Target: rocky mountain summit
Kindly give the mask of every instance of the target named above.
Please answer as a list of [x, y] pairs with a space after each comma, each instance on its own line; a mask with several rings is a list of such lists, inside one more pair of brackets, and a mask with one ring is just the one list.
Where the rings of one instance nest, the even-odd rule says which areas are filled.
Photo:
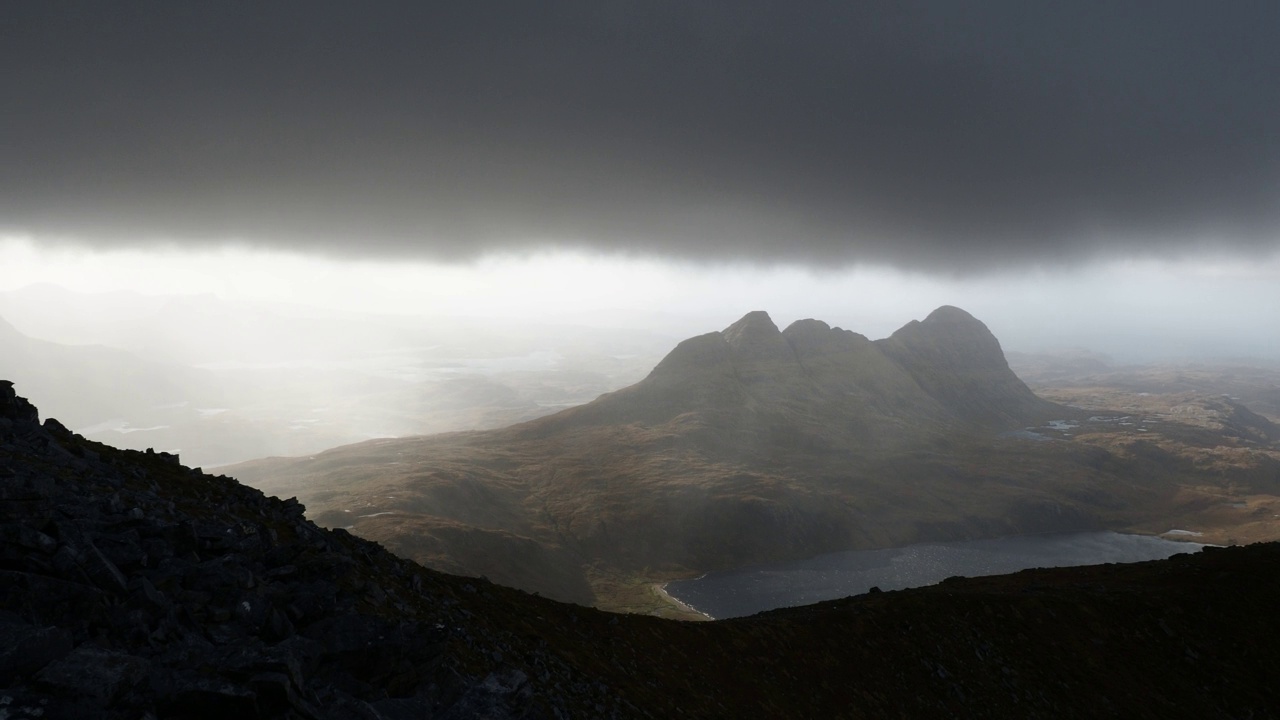
[[173, 455], [116, 450], [70, 433], [52, 419], [40, 424], [36, 409], [4, 382], [0, 384], [0, 718], [277, 718], [284, 719], [797, 717], [1130, 717], [1135, 718], [1274, 717], [1280, 714], [1280, 646], [1273, 641], [1280, 633], [1280, 547], [1273, 544], [1207, 551], [1159, 562], [1022, 572], [1012, 576], [949, 580], [932, 588], [871, 594], [730, 621], [694, 624], [564, 605], [478, 580], [437, 574], [340, 530], [324, 530], [303, 519], [303, 506], [181, 465]]
[[878, 344], [886, 355], [906, 370], [923, 390], [962, 420], [1006, 427], [1027, 424], [1055, 413], [1061, 415], [1062, 408], [1039, 398], [1011, 371], [998, 341], [985, 325], [968, 313], [956, 307], [942, 306], [920, 321], [912, 321]]

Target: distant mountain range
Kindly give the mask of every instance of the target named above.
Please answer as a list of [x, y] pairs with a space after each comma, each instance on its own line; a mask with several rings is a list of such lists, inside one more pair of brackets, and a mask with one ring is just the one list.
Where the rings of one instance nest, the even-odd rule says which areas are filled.
[[197, 407], [224, 407], [229, 400], [226, 388], [211, 372], [172, 363], [145, 360], [130, 352], [101, 345], [69, 345], [30, 338], [0, 316], [0, 376], [19, 378], [28, 393], [43, 400], [45, 406], [73, 427], [79, 428], [126, 416], [141, 417], [147, 410], [187, 402]]
[[1115, 363], [1105, 356], [1084, 351], [1066, 351], [1055, 353], [1009, 353], [1009, 365], [1033, 388], [1077, 389], [1104, 388], [1151, 394], [1192, 393], [1224, 396], [1247, 403], [1250, 409], [1267, 416], [1272, 422], [1280, 422], [1280, 365], [1255, 359], [1232, 362], [1225, 361], [1169, 364], [1127, 365]]
[[673, 342], [665, 337], [613, 328], [533, 327], [453, 318], [368, 316], [281, 305], [224, 302], [212, 296], [151, 296], [125, 292], [82, 294], [47, 284], [0, 293], [0, 377], [13, 378], [48, 410], [88, 437], [123, 447], [179, 452], [194, 465], [216, 466], [269, 455], [297, 455], [374, 437], [500, 427], [551, 413], [636, 381]]
[[1122, 529], [1170, 522], [1199, 491], [1183, 490], [1276, 477], [1280, 456], [1245, 449], [1275, 429], [1262, 416], [1240, 416], [1257, 427], [1250, 440], [1214, 431], [1194, 442], [1243, 449], [1210, 472], [1153, 441], [1162, 437], [1125, 420], [1040, 399], [1009, 369], [998, 342], [984, 324], [958, 308], [944, 307], [878, 342], [815, 320], [798, 321], [781, 332], [764, 312], [752, 312], [723, 330], [684, 340], [642, 382], [556, 414], [500, 430], [365, 442], [306, 457], [264, 459], [227, 470], [270, 493], [300, 496], [320, 524], [345, 528], [435, 568], [475, 575], [563, 599], [621, 609], [652, 608], [650, 581], [831, 551], [896, 546], [917, 542], [1099, 528]]

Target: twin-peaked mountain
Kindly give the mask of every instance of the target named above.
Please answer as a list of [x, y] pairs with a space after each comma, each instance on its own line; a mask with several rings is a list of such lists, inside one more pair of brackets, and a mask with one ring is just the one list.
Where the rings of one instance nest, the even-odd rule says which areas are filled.
[[723, 331], [704, 334], [681, 342], [642, 382], [584, 405], [521, 427], [528, 432], [555, 432], [578, 426], [609, 423], [665, 423], [690, 412], [717, 420], [714, 430], [747, 432], [752, 442], [784, 439], [768, 435], [773, 432], [794, 440], [824, 438], [840, 445], [903, 441], [905, 432], [943, 431], [967, 424], [996, 430], [1020, 427], [1062, 415], [1063, 409], [1036, 397], [1008, 367], [998, 342], [984, 324], [958, 308], [943, 306], [921, 321], [913, 321], [888, 338], [879, 341], [811, 319], [796, 321], [781, 332], [764, 311], [752, 311]]
[[944, 307], [877, 342], [816, 320], [801, 320], [780, 331], [765, 312], [752, 312], [727, 328], [683, 341], [640, 383], [554, 415], [495, 431], [369, 441], [306, 458], [262, 460], [235, 466], [229, 472], [272, 493], [299, 496], [320, 523], [351, 530], [434, 567], [471, 574], [566, 599], [619, 607], [619, 586], [694, 572], [846, 549], [894, 546], [914, 542], [1096, 527], [1108, 523], [1118, 495], [1137, 491], [1110, 481], [1096, 450], [1020, 439], [1015, 431], [1080, 414], [1038, 398], [1010, 371], [998, 342], [984, 324], [958, 308]]

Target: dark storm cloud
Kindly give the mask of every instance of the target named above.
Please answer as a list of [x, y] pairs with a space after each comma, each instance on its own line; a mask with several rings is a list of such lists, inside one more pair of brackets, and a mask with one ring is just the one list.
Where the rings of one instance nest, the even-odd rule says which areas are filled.
[[1174, 252], [1212, 238], [1246, 251], [1273, 249], [1280, 215], [1280, 42], [1280, 2], [1135, 2], [617, 2], [588, 0], [544, 3], [128, 2], [8, 2], [0, 10], [0, 228], [123, 244], [166, 239], [195, 243], [235, 237], [258, 243], [354, 254], [448, 258], [551, 242], [652, 255], [833, 263], [873, 261], [930, 269], [1069, 260], [1105, 252]]

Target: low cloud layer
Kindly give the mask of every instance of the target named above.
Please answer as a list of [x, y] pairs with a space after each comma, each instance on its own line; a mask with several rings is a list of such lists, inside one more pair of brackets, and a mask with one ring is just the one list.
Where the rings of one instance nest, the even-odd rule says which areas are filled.
[[1210, 246], [1230, 253], [1273, 253], [1280, 228], [1280, 43], [1280, 3], [1102, 2], [597, 2], [575, 2], [362, 3], [306, 2], [5, 3], [0, 22], [0, 230], [114, 245], [227, 241], [352, 256], [452, 259], [555, 245], [672, 258], [828, 264], [871, 262], [929, 271], [1062, 263], [1108, 255], [1173, 255]]

